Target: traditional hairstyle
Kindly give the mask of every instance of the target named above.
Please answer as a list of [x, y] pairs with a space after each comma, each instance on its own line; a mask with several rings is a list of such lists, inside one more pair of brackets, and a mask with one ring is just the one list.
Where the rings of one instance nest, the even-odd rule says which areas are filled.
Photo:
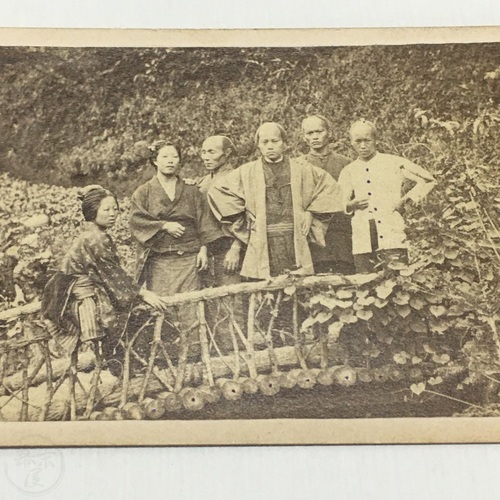
[[369, 127], [371, 130], [372, 134], [374, 138], [377, 138], [377, 129], [374, 123], [363, 118], [361, 119], [356, 121], [351, 125], [350, 130], [350, 136], [352, 136], [353, 131], [358, 127], [363, 125]]
[[160, 150], [164, 147], [169, 146], [174, 147], [177, 152], [179, 156], [179, 160], [182, 161], [182, 155], [179, 146], [170, 141], [166, 140], [158, 140], [148, 147], [150, 153], [149, 158], [150, 162], [156, 167], [155, 162], [158, 156]]
[[229, 156], [236, 155], [237, 153], [236, 147], [233, 142], [229, 137], [222, 135], [221, 136], [217, 136], [217, 137], [221, 137], [222, 143], [223, 152]]
[[81, 207], [84, 218], [87, 221], [94, 221], [96, 218], [102, 200], [111, 196], [117, 201], [115, 195], [108, 190], [99, 185], [90, 185], [82, 188], [78, 196], [81, 202]]
[[256, 132], [255, 137], [255, 144], [258, 145], [259, 141], [260, 133], [262, 128], [267, 125], [273, 125], [277, 127], [280, 133], [282, 141], [286, 143], [287, 141], [287, 135], [285, 130], [281, 124], [274, 122], [263, 122], [259, 127]]
[[302, 132], [303, 130], [305, 121], [309, 119], [310, 118], [316, 118], [322, 121], [329, 135], [331, 135], [332, 129], [332, 125], [329, 119], [322, 115], [317, 114], [313, 114], [308, 116], [302, 120]]

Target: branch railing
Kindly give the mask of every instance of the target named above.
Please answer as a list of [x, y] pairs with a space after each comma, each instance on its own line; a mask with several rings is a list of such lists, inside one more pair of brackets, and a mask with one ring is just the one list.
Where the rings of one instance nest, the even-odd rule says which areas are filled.
[[[301, 383], [307, 386], [311, 367], [317, 370], [329, 368], [328, 347], [328, 333], [319, 327], [313, 336], [306, 336], [300, 327], [302, 311], [298, 294], [305, 289], [326, 288], [335, 290], [363, 285], [374, 280], [377, 275], [325, 275], [302, 277], [288, 275], [265, 281], [249, 282], [164, 297], [167, 308], [165, 314], [144, 310], [136, 317], [132, 312], [118, 348], [123, 369], [119, 382], [102, 380], [106, 365], [100, 341], [93, 341], [92, 351], [74, 353], [69, 359], [55, 359], [50, 352], [50, 332], [45, 331], [43, 335], [22, 340], [0, 342], [0, 419], [31, 420], [125, 418], [159, 418], [166, 409], [177, 409], [182, 406], [192, 410], [201, 407], [206, 401], [217, 400], [221, 393], [228, 399], [235, 399], [241, 391], [253, 393], [260, 389], [264, 394], [271, 394], [282, 386], [291, 386], [289, 373], [295, 369], [301, 370]], [[0, 312], [0, 325], [31, 317], [40, 310], [40, 302]], [[17, 355], [18, 370], [14, 373], [6, 374], [9, 358]], [[180, 328], [189, 313], [194, 315], [193, 327], [190, 331]], [[92, 369], [89, 380], [82, 381], [82, 369]], [[15, 412], [5, 412], [9, 405], [15, 406]], [[57, 398], [64, 385], [67, 390]]]

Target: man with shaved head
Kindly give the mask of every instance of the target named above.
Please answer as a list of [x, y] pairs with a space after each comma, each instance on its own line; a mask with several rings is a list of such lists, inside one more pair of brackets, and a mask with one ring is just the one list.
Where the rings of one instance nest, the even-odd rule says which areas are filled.
[[265, 279], [288, 272], [300, 274], [314, 274], [309, 241], [324, 246], [325, 223], [320, 219], [343, 210], [341, 190], [331, 176], [324, 171], [302, 160], [292, 159], [286, 154], [286, 132], [280, 124], [267, 121], [258, 128], [255, 139], [261, 158], [241, 166], [213, 185], [208, 194], [213, 212], [221, 222], [230, 223], [233, 232], [247, 247], [240, 275], [250, 279]]
[[[343, 190], [347, 212], [352, 214], [353, 252], [357, 272], [374, 272], [389, 262], [398, 262], [406, 264], [408, 259], [404, 219], [400, 212], [404, 204], [409, 201], [417, 202], [421, 200], [432, 190], [436, 183], [434, 178], [426, 170], [405, 158], [377, 152], [377, 131], [374, 123], [366, 120], [358, 120], [350, 128], [351, 145], [359, 157], [343, 169], [338, 180]], [[403, 183], [408, 181], [413, 184], [412, 188], [403, 195]]]
[[[316, 273], [331, 273], [354, 274], [355, 270], [352, 249], [351, 217], [342, 212], [333, 215], [328, 224], [328, 228], [325, 238], [325, 247], [320, 247], [316, 245], [311, 245], [311, 251], [314, 267]], [[332, 127], [330, 122], [326, 117], [319, 115], [312, 115], [305, 118], [302, 123], [302, 130], [303, 138], [309, 148], [309, 152], [300, 158], [326, 171], [337, 181], [342, 170], [351, 161], [346, 157], [335, 152], [331, 146], [332, 134]]]
[[[236, 238], [221, 224], [225, 237], [220, 239], [209, 248], [210, 256], [210, 283], [205, 283], [206, 286], [220, 286], [237, 283], [241, 280], [239, 275], [242, 246], [241, 241]], [[221, 135], [215, 135], [207, 138], [202, 144], [201, 155], [207, 174], [198, 181], [198, 185], [202, 193], [206, 195], [212, 185], [234, 169], [232, 162], [237, 150], [233, 143], [228, 137]]]

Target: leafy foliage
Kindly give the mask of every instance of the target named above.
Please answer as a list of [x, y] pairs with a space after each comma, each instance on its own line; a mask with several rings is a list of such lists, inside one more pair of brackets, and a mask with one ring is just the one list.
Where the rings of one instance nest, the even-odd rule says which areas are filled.
[[[2, 165], [15, 175], [1, 175], [0, 229], [5, 235], [2, 251], [16, 247], [19, 254], [13, 277], [28, 301], [38, 296], [48, 276], [82, 225], [74, 187], [66, 188], [17, 180], [23, 178], [68, 186], [100, 182], [121, 195], [122, 219], [113, 231], [124, 265], [132, 271], [132, 244], [127, 229], [128, 194], [152, 173], [146, 163], [148, 142], [166, 136], [182, 144], [185, 176], [201, 173], [198, 148], [203, 138], [212, 133], [228, 133], [237, 144], [241, 163], [254, 156], [253, 133], [262, 120], [278, 120], [289, 131], [292, 154], [301, 152], [300, 121], [306, 114], [318, 112], [329, 117], [333, 123], [335, 149], [349, 156], [348, 125], [359, 116], [375, 120], [381, 131], [380, 150], [410, 158], [433, 173], [439, 184], [422, 205], [406, 207], [412, 266], [407, 270], [394, 265], [379, 277], [376, 286], [362, 287], [336, 295], [327, 290], [313, 290], [302, 300], [309, 313], [302, 328], [325, 328], [346, 346], [352, 363], [372, 369], [379, 379], [397, 379], [402, 369], [410, 373], [411, 391], [417, 395], [442, 383], [445, 369], [467, 366], [469, 375], [456, 386], [459, 392], [488, 374], [499, 372], [500, 339], [498, 333], [500, 276], [498, 162], [500, 155], [500, 63], [497, 44], [473, 44], [465, 45], [278, 49], [256, 48], [212, 49], [104, 49], [0, 48], [3, 67], [0, 103], [4, 112], [0, 124]], [[35, 227], [28, 221], [44, 213], [50, 221]]]

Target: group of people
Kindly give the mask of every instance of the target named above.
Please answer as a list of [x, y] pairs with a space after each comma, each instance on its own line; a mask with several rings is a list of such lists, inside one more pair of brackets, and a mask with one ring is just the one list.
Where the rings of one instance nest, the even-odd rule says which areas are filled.
[[[131, 302], [138, 296], [155, 308], [164, 309], [163, 297], [211, 286], [221, 286], [245, 280], [262, 280], [283, 274], [343, 273], [348, 274], [374, 272], [388, 260], [407, 261], [405, 226], [401, 208], [407, 200], [421, 200], [435, 186], [435, 180], [426, 170], [404, 158], [377, 152], [377, 130], [372, 122], [357, 120], [350, 129], [350, 140], [357, 157], [354, 162], [335, 152], [331, 146], [332, 128], [325, 116], [313, 115], [302, 120], [302, 133], [309, 150], [307, 154], [294, 159], [287, 155], [287, 134], [279, 123], [265, 122], [256, 131], [255, 142], [260, 154], [257, 160], [238, 166], [235, 146], [228, 137], [218, 135], [206, 138], [200, 152], [207, 172], [200, 180], [183, 180], [179, 175], [182, 159], [180, 148], [167, 141], [158, 141], [151, 146], [150, 161], [156, 169], [156, 175], [136, 190], [132, 196], [129, 226], [138, 248], [135, 280], [128, 276], [120, 266], [114, 245], [106, 231], [114, 224], [118, 215], [118, 202], [113, 194], [98, 186], [88, 186], [82, 196], [82, 212], [90, 226], [75, 241], [64, 259], [59, 272], [49, 281], [44, 294], [43, 311], [46, 318], [66, 328], [66, 333], [73, 332], [72, 347], [78, 340], [103, 339], [103, 346], [111, 328], [116, 328], [118, 318], [130, 309]], [[179, 327], [190, 331], [196, 322], [196, 311], [184, 309], [178, 317]], [[403, 194], [404, 181], [412, 181], [413, 187]]]

